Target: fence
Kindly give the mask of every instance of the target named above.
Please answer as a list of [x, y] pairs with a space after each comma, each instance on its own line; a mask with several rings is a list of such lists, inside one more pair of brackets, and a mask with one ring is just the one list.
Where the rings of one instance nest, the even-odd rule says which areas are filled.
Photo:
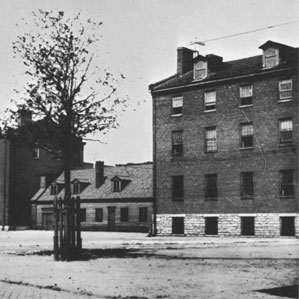
[[54, 260], [69, 261], [75, 259], [79, 255], [82, 248], [81, 230], [80, 217], [80, 197], [65, 199], [55, 197], [54, 200]]

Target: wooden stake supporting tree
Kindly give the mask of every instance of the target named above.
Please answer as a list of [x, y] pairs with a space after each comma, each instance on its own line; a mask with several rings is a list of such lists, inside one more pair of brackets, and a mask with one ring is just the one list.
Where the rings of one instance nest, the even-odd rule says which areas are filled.
[[56, 261], [60, 260], [64, 261], [64, 260], [68, 261], [73, 260], [79, 255], [82, 248], [81, 230], [80, 211], [80, 197], [73, 197], [69, 200], [55, 197], [54, 202], [54, 258]]
[[[8, 116], [1, 126], [8, 132], [18, 118], [18, 110], [30, 110], [36, 120], [43, 119], [45, 126], [31, 130], [27, 135], [31, 143], [38, 143], [40, 147], [61, 151], [64, 164], [64, 179], [65, 197], [62, 202], [57, 202], [56, 219], [60, 219], [56, 224], [56, 231], [60, 233], [54, 237], [54, 245], [65, 243], [65, 251], [61, 254], [61, 258], [68, 260], [70, 256], [69, 247], [73, 247], [74, 233], [73, 227], [75, 219], [78, 226], [78, 217], [73, 218], [75, 209], [71, 209], [68, 203], [71, 198], [70, 172], [72, 165], [72, 149], [74, 145], [74, 140], [83, 139], [89, 134], [99, 131], [106, 133], [110, 128], [117, 127], [118, 108], [123, 109], [126, 105], [126, 98], [120, 97], [117, 93], [119, 81], [107, 70], [100, 67], [99, 52], [100, 32], [101, 22], [94, 22], [89, 19], [81, 22], [79, 13], [74, 19], [65, 17], [63, 12], [55, 13], [40, 10], [33, 14], [33, 27], [30, 23], [29, 31], [19, 36], [13, 46], [15, 54], [21, 58], [26, 67], [27, 83], [23, 91], [18, 91], [18, 99], [15, 103], [17, 108], [6, 111]], [[26, 24], [22, 24], [22, 29], [26, 28]], [[119, 78], [125, 78], [121, 73]], [[60, 213], [65, 210], [65, 216]]]

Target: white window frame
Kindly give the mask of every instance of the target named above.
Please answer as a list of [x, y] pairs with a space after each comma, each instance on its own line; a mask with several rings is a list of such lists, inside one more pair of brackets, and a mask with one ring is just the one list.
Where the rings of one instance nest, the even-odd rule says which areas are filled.
[[[179, 96], [177, 97], [173, 97], [172, 100], [172, 115], [182, 115], [183, 103], [183, 96]], [[177, 113], [175, 112], [175, 108], [181, 108], [179, 113]]]
[[[253, 85], [251, 84], [248, 84], [240, 86], [239, 90], [240, 94], [240, 98], [241, 102], [240, 101], [240, 106], [252, 106], [253, 87]], [[242, 99], [248, 99], [246, 98], [251, 99], [251, 103], [249, 104], [242, 104]]]
[[[280, 139], [279, 141], [281, 145], [286, 144], [292, 144], [293, 142], [293, 129], [294, 125], [293, 124], [293, 120], [290, 118], [286, 118], [288, 119], [280, 119], [279, 124], [279, 131]], [[287, 139], [283, 138], [283, 134], [286, 132], [290, 132], [291, 139]], [[289, 125], [286, 125], [286, 123], [289, 123]]]
[[[271, 68], [277, 66], [279, 62], [279, 53], [278, 49], [274, 48], [268, 48], [264, 50], [263, 61], [264, 68]], [[272, 59], [274, 60], [271, 60]]]
[[194, 78], [195, 80], [199, 80], [203, 79], [207, 77], [207, 62], [201, 60], [194, 63]]
[[[204, 111], [207, 112], [212, 111], [216, 111], [216, 91], [214, 90], [212, 91], [208, 91], [204, 92]], [[213, 107], [211, 106], [215, 106], [214, 108], [210, 108], [208, 107]]]
[[[205, 147], [206, 152], [213, 152], [217, 151], [217, 132], [216, 127], [208, 127], [210, 128], [205, 128]], [[209, 133], [207, 132], [213, 132], [212, 137], [207, 135], [209, 135]]]
[[279, 101], [290, 101], [292, 98], [292, 90], [293, 88], [292, 79], [285, 79], [287, 80], [283, 80], [279, 81]]

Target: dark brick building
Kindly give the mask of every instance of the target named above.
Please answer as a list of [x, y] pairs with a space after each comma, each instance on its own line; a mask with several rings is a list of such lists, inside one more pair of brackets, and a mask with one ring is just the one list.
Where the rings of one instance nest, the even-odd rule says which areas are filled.
[[151, 85], [150, 90], [153, 100], [154, 181], [156, 220], [157, 234], [215, 235], [226, 236], [250, 235], [270, 237], [279, 236], [299, 236], [298, 187], [298, 49], [270, 41], [259, 47], [262, 55], [226, 62], [220, 57], [212, 54], [203, 56], [187, 48], [177, 48], [177, 74]]
[[[51, 151], [40, 148], [37, 143], [35, 146], [29, 146], [18, 134], [17, 137], [13, 136], [0, 138], [0, 224], [2, 228], [31, 227], [31, 206], [30, 201], [33, 196], [40, 188], [40, 177], [45, 176], [45, 183], [47, 186], [60, 174], [63, 169], [63, 162], [55, 151]], [[73, 167], [83, 167], [83, 155], [84, 143], [79, 139], [74, 148]], [[23, 113], [20, 118], [19, 127], [25, 126], [31, 124], [31, 113]]]

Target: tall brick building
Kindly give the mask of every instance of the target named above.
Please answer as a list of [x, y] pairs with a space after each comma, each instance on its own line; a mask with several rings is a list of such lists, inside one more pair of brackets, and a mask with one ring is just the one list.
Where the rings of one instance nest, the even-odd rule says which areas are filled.
[[[31, 227], [31, 205], [30, 201], [32, 197], [40, 188], [40, 177], [44, 175], [46, 179], [45, 183], [47, 186], [60, 174], [63, 169], [63, 162], [54, 151], [46, 150], [38, 146], [29, 146], [19, 135], [4, 138], [0, 136], [0, 225], [2, 229], [6, 228], [27, 227]], [[73, 167], [83, 167], [83, 157], [84, 143], [79, 139], [74, 147], [73, 160]], [[31, 114], [23, 112], [20, 117], [19, 127], [30, 125], [31, 121]]]
[[298, 187], [298, 49], [271, 41], [259, 46], [262, 55], [224, 62], [222, 57], [213, 54], [202, 56], [187, 48], [177, 48], [177, 74], [149, 86], [153, 99], [154, 179], [156, 225], [156, 233], [162, 235], [178, 234], [231, 236], [250, 235], [265, 237], [290, 236], [299, 236]]

